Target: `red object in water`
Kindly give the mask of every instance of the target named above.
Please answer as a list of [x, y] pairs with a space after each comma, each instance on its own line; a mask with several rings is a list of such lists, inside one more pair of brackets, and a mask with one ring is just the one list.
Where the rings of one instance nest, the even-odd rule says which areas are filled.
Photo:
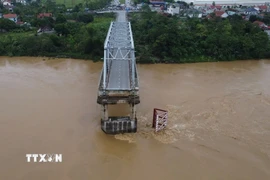
[[167, 126], [168, 112], [168, 111], [160, 109], [154, 108], [153, 115], [153, 121], [152, 128], [155, 128], [156, 133], [157, 132], [163, 129]]

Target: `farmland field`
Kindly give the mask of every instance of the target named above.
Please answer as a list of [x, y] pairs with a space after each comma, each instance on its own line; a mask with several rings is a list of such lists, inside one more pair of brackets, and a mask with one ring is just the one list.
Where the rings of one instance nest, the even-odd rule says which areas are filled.
[[108, 2], [109, 4], [110, 0], [55, 0], [56, 4], [65, 4], [67, 8], [70, 8], [75, 6], [76, 5], [81, 3], [84, 4], [88, 3], [89, 4], [94, 4], [95, 7], [106, 6], [104, 5], [108, 3], [105, 2]]
[[68, 7], [72, 7], [76, 5], [76, 4], [83, 3], [86, 1], [84, 0], [56, 0], [54, 1], [58, 4], [65, 4], [67, 8]]

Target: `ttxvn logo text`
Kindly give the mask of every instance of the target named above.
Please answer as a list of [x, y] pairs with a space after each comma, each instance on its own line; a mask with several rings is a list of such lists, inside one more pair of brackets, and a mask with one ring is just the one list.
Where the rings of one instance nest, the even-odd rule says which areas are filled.
[[62, 162], [62, 154], [26, 154], [27, 162]]

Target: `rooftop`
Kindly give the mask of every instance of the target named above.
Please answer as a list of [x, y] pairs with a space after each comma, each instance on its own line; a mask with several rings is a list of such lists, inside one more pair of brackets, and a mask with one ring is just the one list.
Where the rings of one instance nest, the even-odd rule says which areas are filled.
[[15, 14], [5, 14], [4, 13], [3, 18], [17, 18], [17, 15]]

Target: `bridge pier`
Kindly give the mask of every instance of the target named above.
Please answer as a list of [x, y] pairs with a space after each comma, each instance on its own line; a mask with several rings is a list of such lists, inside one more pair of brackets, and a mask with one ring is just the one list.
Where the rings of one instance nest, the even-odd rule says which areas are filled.
[[[100, 92], [100, 94], [98, 97], [97, 103], [101, 105], [101, 111], [102, 115], [101, 116], [101, 129], [107, 134], [112, 134], [129, 133], [133, 133], [137, 132], [137, 125], [136, 108], [136, 104], [139, 104], [140, 102], [139, 96], [131, 97], [130, 96], [132, 95], [126, 94], [126, 96], [121, 95], [123, 96], [117, 95], [119, 96], [108, 95], [108, 91], [106, 96]], [[108, 109], [108, 105], [123, 104], [121, 103], [127, 104], [129, 105], [129, 109], [130, 111], [129, 116], [109, 116]]]
[[108, 120], [108, 106], [109, 105], [106, 104], [102, 105], [102, 109], [101, 107], [102, 110], [102, 114], [101, 112], [102, 116], [103, 121], [104, 120]]
[[[110, 117], [108, 115], [108, 104], [103, 104], [105, 105], [101, 105], [101, 112], [102, 120], [110, 120]], [[128, 105], [130, 106], [130, 114], [129, 119], [131, 120], [135, 120], [136, 118], [136, 106], [133, 104]]]
[[130, 104], [130, 118], [131, 120], [135, 120], [136, 118], [136, 105], [134, 104]]

